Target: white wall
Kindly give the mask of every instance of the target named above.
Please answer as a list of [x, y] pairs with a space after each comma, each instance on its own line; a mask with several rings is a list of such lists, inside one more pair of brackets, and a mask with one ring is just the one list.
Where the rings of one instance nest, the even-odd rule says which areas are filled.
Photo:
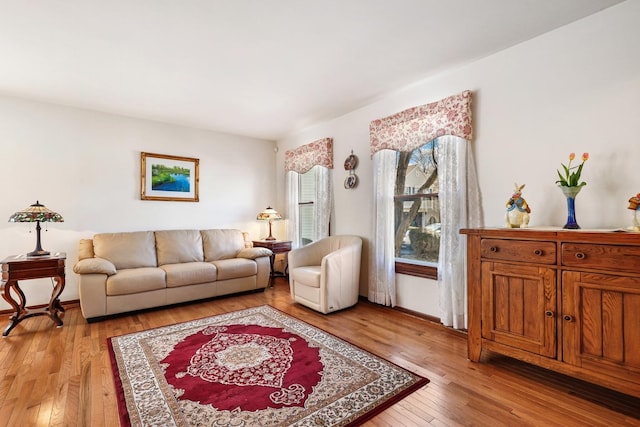
[[[285, 150], [325, 137], [334, 137], [334, 171], [335, 205], [334, 234], [351, 233], [363, 236], [369, 249], [372, 235], [372, 166], [369, 154], [369, 124], [371, 120], [389, 115], [411, 107], [435, 101], [468, 89], [473, 92], [474, 147], [482, 197], [482, 209], [486, 226], [502, 226], [506, 204], [515, 182], [527, 184], [523, 194], [532, 209], [531, 226], [562, 226], [566, 220], [566, 201], [555, 185], [556, 171], [572, 151], [578, 153], [589, 152], [591, 156], [583, 171], [583, 178], [588, 184], [577, 198], [577, 221], [584, 228], [615, 228], [629, 226], [631, 211], [626, 209], [628, 198], [640, 191], [640, 145], [636, 128], [640, 115], [640, 59], [637, 42], [640, 38], [640, 2], [629, 1], [509, 49], [443, 74], [422, 81], [341, 117], [308, 128], [279, 141], [277, 186], [280, 205], [284, 205], [284, 185], [283, 157]], [[438, 317], [437, 288], [434, 281], [403, 277], [398, 280], [398, 306]], [[342, 183], [347, 174], [341, 165], [352, 149], [361, 161], [356, 172], [361, 181], [355, 190], [345, 190]], [[366, 295], [367, 273], [365, 256], [360, 294]]]
[[[61, 300], [78, 299], [77, 277], [71, 270], [77, 259], [78, 240], [100, 232], [170, 229], [237, 228], [250, 232], [252, 238], [264, 238], [268, 232], [267, 225], [255, 220], [257, 213], [270, 204], [276, 208], [275, 167], [274, 142], [230, 135], [5, 97], [0, 97], [0, 156], [3, 180], [0, 207], [0, 255], [23, 254], [34, 249], [36, 240], [34, 226], [7, 222], [10, 215], [38, 200], [64, 217], [65, 223], [48, 223], [48, 232], [42, 231], [42, 245], [45, 250], [67, 252], [66, 287]], [[140, 155], [142, 151], [196, 158], [200, 160], [200, 202], [140, 201]], [[41, 304], [48, 301], [50, 282], [30, 281], [23, 285], [29, 304]], [[281, 237], [279, 228], [274, 225], [274, 235]], [[10, 306], [1, 300], [0, 310]]]

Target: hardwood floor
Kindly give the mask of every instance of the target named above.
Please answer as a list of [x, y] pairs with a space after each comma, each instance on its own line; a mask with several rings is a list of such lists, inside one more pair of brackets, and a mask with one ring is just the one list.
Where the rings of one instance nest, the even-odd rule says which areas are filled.
[[275, 286], [262, 292], [127, 315], [89, 324], [83, 319], [79, 307], [69, 307], [64, 315], [64, 327], [58, 328], [45, 316], [25, 320], [0, 342], [0, 426], [118, 426], [118, 416], [111, 370], [106, 341], [108, 337], [264, 304], [268, 304], [331, 333], [431, 380], [429, 384], [370, 420], [366, 425], [395, 427], [412, 426], [605, 426], [640, 425], [640, 400], [494, 354], [484, 355], [481, 364], [466, 360], [466, 337], [462, 334], [406, 313], [364, 302], [353, 308], [329, 315], [323, 315], [291, 302], [287, 282], [278, 278]]

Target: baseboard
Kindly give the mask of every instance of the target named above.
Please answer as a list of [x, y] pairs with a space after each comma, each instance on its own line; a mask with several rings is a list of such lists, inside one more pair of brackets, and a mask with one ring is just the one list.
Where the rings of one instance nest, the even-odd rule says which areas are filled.
[[[468, 331], [464, 330], [460, 330], [449, 327], [442, 325], [440, 318], [412, 310], [397, 306], [389, 309], [396, 310], [411, 316], [426, 320], [435, 324], [450, 332], [462, 335], [466, 337]], [[359, 296], [360, 301], [367, 302], [373, 304], [364, 296]]]
[[410, 315], [424, 319], [430, 321], [434, 323], [441, 324], [441, 322], [440, 318], [412, 310], [401, 307], [395, 306], [397, 307], [393, 307], [394, 309]]

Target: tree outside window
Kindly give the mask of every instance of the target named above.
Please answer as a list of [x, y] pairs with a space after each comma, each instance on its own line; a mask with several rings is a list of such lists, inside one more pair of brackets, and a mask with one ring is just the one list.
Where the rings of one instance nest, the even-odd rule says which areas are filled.
[[440, 212], [438, 194], [438, 167], [435, 153], [439, 144], [436, 138], [411, 152], [397, 152], [397, 159], [394, 203], [395, 249], [396, 262], [401, 262], [436, 267], [438, 261], [440, 241]]

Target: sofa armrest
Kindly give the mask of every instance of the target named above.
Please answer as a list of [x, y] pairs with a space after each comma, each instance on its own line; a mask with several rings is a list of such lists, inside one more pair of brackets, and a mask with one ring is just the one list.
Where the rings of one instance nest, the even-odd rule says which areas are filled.
[[116, 268], [113, 263], [103, 258], [96, 257], [92, 258], [86, 258], [78, 261], [74, 266], [73, 271], [78, 274], [105, 274], [110, 276], [116, 274]]
[[249, 248], [242, 248], [237, 255], [238, 258], [255, 259], [261, 257], [265, 257], [270, 256], [274, 253], [267, 248], [257, 247], [251, 247]]

